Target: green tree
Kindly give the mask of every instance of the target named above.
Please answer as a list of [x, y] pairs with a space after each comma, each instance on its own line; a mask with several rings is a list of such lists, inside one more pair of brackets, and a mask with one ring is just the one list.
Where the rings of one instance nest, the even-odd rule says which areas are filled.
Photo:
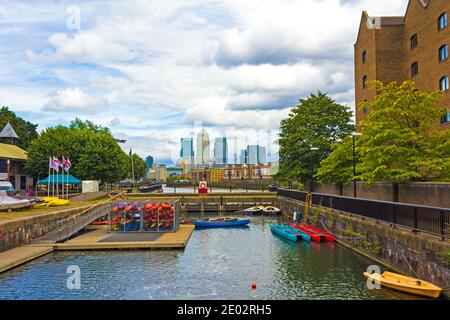
[[[14, 141], [14, 143], [23, 149], [27, 149], [30, 145], [32, 140], [38, 137], [37, 130], [37, 124], [33, 124], [19, 117], [6, 106], [5, 106], [0, 109], [0, 132], [4, 127], [9, 122], [13, 127], [20, 139], [18, 141]], [[11, 143], [8, 140], [7, 143]]]
[[96, 132], [102, 132], [111, 134], [109, 128], [98, 125], [89, 120], [84, 121], [78, 118], [70, 122], [69, 127], [69, 128], [74, 129], [85, 129], [90, 130]]
[[28, 151], [28, 160], [26, 164], [27, 171], [34, 177], [42, 178], [48, 175], [48, 167], [49, 157], [54, 156], [61, 158], [62, 156], [70, 158], [73, 166], [69, 172], [81, 180], [98, 180], [109, 183], [118, 181], [124, 179], [127, 175], [128, 163], [129, 159], [126, 154], [120, 147], [112, 136], [106, 132], [96, 132], [91, 129], [70, 128], [62, 126], [45, 129], [32, 143]]
[[338, 183], [347, 184], [353, 180], [353, 153], [352, 138], [348, 137], [341, 143], [337, 143], [332, 146], [332, 151], [330, 155], [320, 163], [320, 168], [319, 168], [315, 177], [317, 180], [324, 184], [333, 183]]
[[331, 152], [331, 146], [338, 141], [342, 141], [354, 131], [354, 125], [351, 123], [352, 113], [348, 107], [338, 104], [326, 94], [319, 92], [317, 94], [313, 94], [305, 100], [301, 99], [299, 105], [292, 109], [287, 119], [282, 120], [280, 137], [279, 141], [280, 149], [279, 153], [280, 163], [279, 171], [275, 179], [281, 181], [291, 181], [296, 180], [304, 182], [312, 179], [315, 172], [320, 165], [320, 161], [326, 158]]
[[[133, 160], [135, 178], [138, 180], [146, 177], [147, 168], [146, 163], [140, 156], [134, 153], [132, 156]], [[133, 176], [132, 168], [131, 159], [132, 158], [128, 157], [127, 168], [127, 177], [131, 179]]]
[[[361, 165], [361, 179], [369, 184], [382, 180], [399, 181], [420, 181], [427, 180], [433, 177], [443, 177], [448, 176], [449, 159], [448, 154], [448, 134], [440, 134], [434, 127], [436, 120], [440, 118], [443, 109], [435, 107], [441, 96], [440, 92], [425, 93], [417, 90], [414, 83], [410, 81], [406, 81], [399, 85], [394, 82], [385, 86], [380, 82], [372, 82], [373, 90], [377, 90], [377, 98], [371, 103], [367, 102], [362, 104], [361, 108], [369, 109], [370, 113], [362, 123], [362, 134], [361, 145], [357, 148]], [[447, 172], [441, 172], [447, 168]]]

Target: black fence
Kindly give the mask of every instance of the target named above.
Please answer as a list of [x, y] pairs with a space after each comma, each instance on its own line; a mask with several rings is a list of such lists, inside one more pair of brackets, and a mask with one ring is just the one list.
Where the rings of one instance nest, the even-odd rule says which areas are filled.
[[[410, 204], [372, 200], [324, 194], [312, 193], [312, 204], [330, 208], [366, 218], [389, 223], [394, 227], [398, 226], [408, 228], [415, 232], [422, 232], [439, 236], [443, 239], [449, 238], [450, 228], [450, 208], [444, 208], [432, 207]], [[278, 189], [276, 195], [300, 201], [305, 202], [308, 192], [285, 189]]]

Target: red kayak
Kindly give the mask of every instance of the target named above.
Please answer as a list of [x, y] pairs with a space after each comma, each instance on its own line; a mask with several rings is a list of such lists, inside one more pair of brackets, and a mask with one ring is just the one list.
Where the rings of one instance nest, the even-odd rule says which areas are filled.
[[304, 227], [304, 225], [299, 225], [291, 224], [292, 227], [305, 233], [310, 236], [311, 240], [315, 241], [316, 242], [322, 242], [322, 239], [324, 239], [324, 236], [316, 232]]
[[302, 228], [303, 227], [314, 232], [315, 232], [324, 236], [326, 241], [334, 242], [335, 241], [335, 237], [329, 233], [313, 226], [309, 225], [302, 224]]

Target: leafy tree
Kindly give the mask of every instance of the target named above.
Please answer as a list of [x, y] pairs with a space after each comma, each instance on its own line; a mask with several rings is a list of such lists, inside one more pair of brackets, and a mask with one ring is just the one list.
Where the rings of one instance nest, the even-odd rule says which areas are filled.
[[[37, 124], [33, 124], [19, 117], [6, 106], [5, 106], [0, 109], [0, 131], [5, 127], [8, 122], [10, 122], [20, 139], [18, 141], [14, 141], [14, 143], [23, 149], [27, 149], [33, 139], [37, 138], [38, 134], [37, 133]], [[11, 141], [6, 141], [9, 143]]]
[[69, 128], [74, 129], [85, 129], [90, 130], [96, 132], [102, 132], [111, 134], [109, 128], [98, 125], [89, 120], [84, 121], [78, 118], [74, 119], [76, 120], [71, 121], [70, 125], [69, 123]]
[[48, 167], [49, 157], [54, 156], [61, 158], [62, 156], [70, 158], [73, 165], [70, 171], [76, 177], [83, 180], [98, 180], [109, 183], [116, 182], [123, 179], [127, 176], [128, 163], [129, 159], [126, 154], [120, 147], [115, 140], [109, 133], [102, 131], [96, 132], [89, 128], [72, 128], [61, 126], [52, 128], [48, 128], [36, 139], [32, 143], [28, 151], [28, 160], [26, 164], [27, 171], [34, 177], [44, 177], [48, 175]]
[[[146, 162], [138, 155], [133, 153], [132, 157], [133, 158], [134, 172], [136, 180], [138, 180], [142, 178], [145, 178], [147, 170]], [[133, 178], [132, 165], [130, 156], [129, 158], [128, 156], [127, 168], [127, 172], [128, 178]]]
[[[406, 81], [399, 85], [394, 82], [385, 86], [380, 82], [373, 82], [373, 89], [377, 91], [377, 97], [372, 103], [366, 102], [360, 106], [367, 109], [371, 112], [362, 123], [362, 134], [361, 145], [357, 148], [361, 164], [361, 179], [369, 184], [382, 180], [401, 181], [422, 181], [434, 176], [448, 177], [449, 160], [448, 153], [448, 134], [439, 134], [434, 127], [436, 120], [440, 118], [443, 110], [435, 107], [440, 99], [440, 92], [427, 93], [416, 90], [415, 84], [410, 81]], [[446, 139], [447, 143], [443, 143]]]
[[320, 92], [313, 94], [305, 100], [301, 99], [299, 105], [292, 109], [287, 119], [282, 120], [281, 125], [281, 130], [279, 142], [280, 148], [279, 154], [280, 160], [280, 167], [276, 179], [282, 181], [290, 181], [297, 180], [304, 182], [312, 179], [315, 172], [319, 165], [321, 160], [325, 159], [331, 152], [331, 146], [337, 142], [342, 141], [354, 131], [354, 126], [351, 122], [352, 113], [348, 107], [338, 104], [326, 94]]
[[[319, 168], [315, 177], [317, 180], [324, 184], [333, 183], [339, 183], [346, 184], [353, 181], [353, 151], [352, 138], [348, 137], [341, 143], [337, 143], [332, 146], [332, 151], [330, 155], [320, 163], [320, 168]], [[356, 142], [356, 147], [358, 144]]]

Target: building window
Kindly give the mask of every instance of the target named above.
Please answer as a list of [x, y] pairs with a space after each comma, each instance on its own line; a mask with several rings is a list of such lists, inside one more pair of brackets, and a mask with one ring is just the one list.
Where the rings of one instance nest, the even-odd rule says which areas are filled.
[[445, 76], [441, 78], [440, 83], [440, 90], [443, 91], [448, 91], [449, 89], [449, 80], [448, 76]]
[[367, 88], [368, 78], [366, 74], [363, 78], [363, 82], [362, 85], [363, 83], [363, 88]]
[[418, 45], [418, 38], [417, 34], [414, 34], [411, 38], [410, 40], [411, 48], [412, 49], [416, 48]]
[[448, 60], [448, 45], [443, 45], [439, 50], [439, 61], [442, 62]]
[[438, 29], [441, 30], [445, 29], [448, 25], [448, 17], [447, 13], [444, 13], [440, 15], [438, 21]]
[[443, 124], [446, 123], [450, 123], [450, 112], [447, 108], [447, 111], [446, 109], [441, 119], [441, 123]]
[[362, 62], [364, 65], [367, 61], [367, 53], [365, 50], [362, 55]]
[[411, 66], [411, 75], [412, 77], [416, 76], [419, 72], [419, 66], [418, 62], [414, 62]]

